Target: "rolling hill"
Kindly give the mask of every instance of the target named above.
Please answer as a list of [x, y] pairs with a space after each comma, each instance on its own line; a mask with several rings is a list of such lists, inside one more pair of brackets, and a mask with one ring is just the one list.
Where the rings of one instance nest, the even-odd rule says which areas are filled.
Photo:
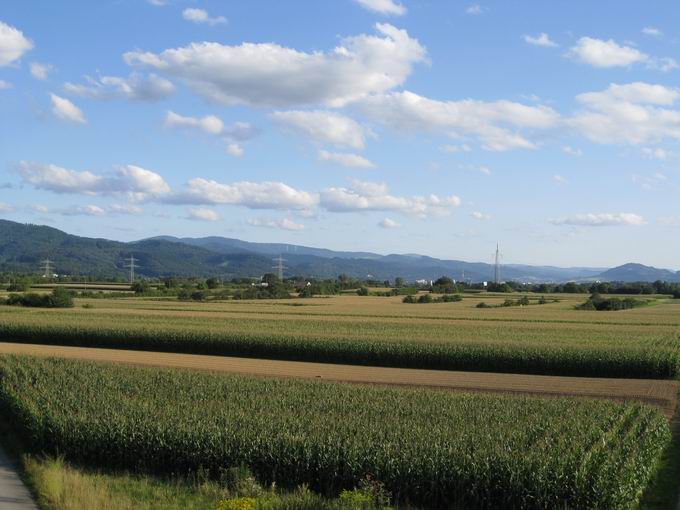
[[[494, 269], [491, 264], [439, 259], [422, 255], [404, 254], [383, 255], [367, 252], [340, 251], [289, 244], [257, 243], [221, 237], [185, 238], [162, 236], [127, 243], [98, 238], [89, 238], [72, 235], [51, 227], [0, 220], [0, 272], [39, 272], [40, 261], [49, 256], [59, 274], [107, 277], [126, 277], [125, 259], [133, 255], [139, 262], [138, 274], [149, 277], [182, 276], [259, 277], [264, 273], [272, 271], [273, 257], [281, 255], [286, 259], [286, 276], [298, 275], [307, 277], [332, 278], [343, 273], [359, 278], [371, 277], [380, 280], [393, 280], [396, 276], [412, 281], [418, 279], [435, 279], [442, 275], [474, 281], [492, 280]], [[628, 264], [611, 269], [579, 267], [569, 268], [509, 264], [502, 267], [503, 279], [527, 282], [603, 281], [680, 281], [680, 273], [636, 264]]]

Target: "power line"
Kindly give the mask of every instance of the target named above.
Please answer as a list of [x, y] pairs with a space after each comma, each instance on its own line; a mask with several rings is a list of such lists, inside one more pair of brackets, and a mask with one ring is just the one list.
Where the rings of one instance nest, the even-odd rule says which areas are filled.
[[278, 256], [280, 257], [273, 259], [276, 263], [276, 265], [272, 266], [272, 268], [277, 270], [279, 280], [283, 281], [283, 275], [284, 269], [287, 269], [287, 267], [283, 265], [284, 260], [281, 255]]
[[41, 261], [41, 268], [43, 271], [43, 277], [47, 278], [51, 278], [54, 273], [53, 270], [54, 267], [52, 262], [49, 258], [45, 258], [45, 259]]
[[130, 284], [134, 283], [134, 272], [135, 268], [141, 267], [136, 264], [136, 263], [139, 259], [134, 258], [133, 254], [129, 258], [125, 259], [128, 263], [123, 267], [129, 268], [130, 270]]
[[497, 247], [495, 255], [495, 263], [494, 280], [495, 284], [500, 284], [501, 280], [501, 276], [500, 257], [499, 245], [497, 243]]

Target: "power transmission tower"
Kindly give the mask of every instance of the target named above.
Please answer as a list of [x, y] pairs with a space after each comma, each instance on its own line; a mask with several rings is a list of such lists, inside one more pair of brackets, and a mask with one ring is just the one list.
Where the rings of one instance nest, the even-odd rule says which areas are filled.
[[495, 262], [494, 283], [498, 285], [501, 281], [500, 255], [499, 246], [497, 243], [497, 248], [495, 254]]
[[54, 273], [53, 272], [53, 267], [54, 267], [52, 262], [49, 258], [45, 258], [45, 259], [41, 261], [41, 268], [43, 271], [43, 277], [46, 278], [51, 278]]
[[133, 257], [132, 253], [130, 257], [126, 259], [127, 263], [125, 267], [130, 269], [130, 284], [134, 283], [134, 274], [135, 268], [139, 268], [139, 266], [135, 263], [139, 260]]
[[279, 258], [272, 259], [276, 262], [276, 265], [272, 266], [272, 268], [277, 270], [278, 277], [282, 282], [283, 278], [283, 271], [288, 268], [283, 265], [284, 260], [279, 254]]

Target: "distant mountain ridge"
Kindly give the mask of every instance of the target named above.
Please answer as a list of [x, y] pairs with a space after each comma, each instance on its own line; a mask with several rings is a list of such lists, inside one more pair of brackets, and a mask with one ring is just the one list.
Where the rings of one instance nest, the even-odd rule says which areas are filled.
[[[446, 275], [458, 280], [487, 281], [493, 279], [494, 269], [492, 264], [439, 259], [418, 254], [396, 254], [384, 255], [368, 252], [338, 251], [283, 243], [257, 243], [222, 237], [184, 238], [160, 236], [127, 243], [72, 235], [51, 227], [0, 220], [0, 272], [37, 272], [42, 259], [49, 257], [60, 274], [87, 274], [103, 277], [126, 276], [125, 259], [132, 255], [139, 261], [138, 274], [149, 277], [182, 276], [258, 277], [273, 270], [273, 257], [284, 256], [287, 269], [285, 274], [321, 278], [332, 278], [344, 273], [357, 278], [371, 277], [380, 280], [393, 280], [398, 276], [410, 281], [420, 279], [431, 280]], [[526, 282], [605, 281], [680, 281], [680, 272], [631, 263], [611, 269], [580, 267], [566, 268], [512, 264], [502, 266], [502, 279]]]

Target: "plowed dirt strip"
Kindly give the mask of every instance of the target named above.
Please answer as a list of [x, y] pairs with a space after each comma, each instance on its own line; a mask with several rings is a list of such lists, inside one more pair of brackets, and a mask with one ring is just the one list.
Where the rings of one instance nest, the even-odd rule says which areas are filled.
[[110, 349], [54, 346], [31, 344], [17, 344], [0, 342], [0, 354], [20, 354], [136, 364], [140, 365], [217, 371], [250, 375], [317, 379], [342, 382], [429, 387], [460, 391], [523, 394], [541, 396], [569, 396], [623, 400], [636, 400], [656, 406], [670, 419], [674, 414], [680, 382], [656, 380], [571, 377], [408, 369], [300, 362], [214, 356], [150, 352]]

